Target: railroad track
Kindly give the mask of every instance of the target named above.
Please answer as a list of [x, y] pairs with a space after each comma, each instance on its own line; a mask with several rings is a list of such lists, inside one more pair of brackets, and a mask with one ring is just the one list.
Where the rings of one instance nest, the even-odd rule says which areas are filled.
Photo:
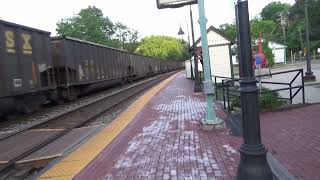
[[0, 143], [4, 142], [27, 131], [31, 130], [44, 129], [61, 129], [61, 131], [57, 132], [53, 135], [45, 139], [33, 146], [27, 149], [22, 153], [18, 154], [13, 158], [12, 158], [6, 163], [0, 166], [0, 175], [6, 174], [10, 174], [10, 170], [15, 167], [16, 163], [20, 160], [28, 156], [46, 146], [65, 135], [74, 129], [82, 127], [85, 125], [98, 118], [105, 112], [117, 105], [124, 102], [128, 99], [145, 90], [151, 87], [157, 83], [174, 74], [176, 72], [171, 72], [173, 73], [169, 73], [148, 79], [128, 87], [124, 88], [103, 96], [98, 97], [93, 100], [89, 100], [83, 103], [77, 107], [69, 109], [69, 110], [56, 116], [26, 127], [21, 129], [17, 131], [12, 132], [0, 138]]

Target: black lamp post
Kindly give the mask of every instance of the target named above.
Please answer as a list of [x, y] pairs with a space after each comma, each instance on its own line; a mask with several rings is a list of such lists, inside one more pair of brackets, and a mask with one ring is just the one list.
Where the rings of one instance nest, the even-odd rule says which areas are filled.
[[[181, 40], [183, 44], [183, 35], [185, 34], [181, 27], [181, 25], [178, 32], [178, 35], [181, 35]], [[191, 79], [195, 78], [194, 77], [193, 72], [192, 62], [190, 57], [190, 64], [191, 70], [190, 68], [191, 72]], [[190, 47], [189, 33], [188, 36], [188, 41]]]
[[314, 76], [312, 71], [311, 69], [311, 65], [310, 50], [309, 33], [309, 25], [308, 4], [308, 0], [305, 0], [304, 5], [305, 11], [305, 18], [306, 38], [306, 45], [307, 50], [306, 55], [307, 67], [307, 71], [305, 73], [304, 79], [306, 80], [313, 81], [315, 80], [315, 76]]
[[259, 90], [256, 84], [257, 80], [253, 76], [253, 70], [251, 65], [252, 59], [250, 31], [249, 21], [248, 2], [247, 0], [238, 0], [236, 7], [237, 36], [238, 41], [240, 65], [240, 91], [241, 99], [242, 121], [244, 143], [240, 147], [239, 152], [240, 150], [241, 158], [238, 166], [237, 179], [240, 180], [272, 180], [272, 173], [266, 158], [267, 150], [261, 142], [260, 117], [258, 99], [258, 92]]
[[196, 47], [194, 33], [193, 18], [191, 4], [190, 6], [190, 17], [191, 25], [192, 41], [192, 48], [194, 57], [195, 73], [194, 72], [195, 79], [194, 92], [200, 92], [202, 91], [200, 78], [198, 68], [198, 59], [196, 53]]
[[[200, 92], [202, 91], [200, 79], [198, 71], [198, 63], [197, 58], [195, 52], [195, 47], [194, 32], [192, 15], [191, 6], [193, 4], [198, 4], [200, 0], [156, 0], [158, 9], [173, 8], [179, 8], [188, 5], [190, 5], [190, 16], [191, 20], [192, 36], [193, 43], [192, 48], [193, 46], [193, 51], [195, 63], [195, 73], [194, 71], [195, 81], [194, 92]], [[198, 8], [204, 12], [204, 6], [200, 8], [200, 6]], [[209, 105], [211, 101], [210, 99], [212, 98], [206, 98], [208, 99], [208, 103]], [[200, 13], [202, 11], [199, 11], [200, 20], [202, 16]], [[212, 107], [209, 107], [208, 110], [211, 110]], [[202, 27], [206, 27], [204, 26], [199, 26]], [[203, 67], [207, 68], [206, 66]], [[209, 97], [210, 95], [206, 96]]]

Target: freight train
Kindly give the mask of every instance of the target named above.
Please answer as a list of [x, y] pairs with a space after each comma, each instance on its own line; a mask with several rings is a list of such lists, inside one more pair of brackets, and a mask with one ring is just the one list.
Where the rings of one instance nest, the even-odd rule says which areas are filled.
[[36, 110], [43, 104], [49, 102], [61, 103], [74, 100], [78, 97], [92, 92], [108, 88], [121, 83], [131, 82], [138, 79], [183, 68], [184, 63], [175, 61], [166, 61], [126, 52], [125, 51], [94, 43], [68, 37], [50, 37], [50, 32], [28, 27], [1, 20], [0, 21], [0, 115], [15, 111], [26, 113], [30, 113]]

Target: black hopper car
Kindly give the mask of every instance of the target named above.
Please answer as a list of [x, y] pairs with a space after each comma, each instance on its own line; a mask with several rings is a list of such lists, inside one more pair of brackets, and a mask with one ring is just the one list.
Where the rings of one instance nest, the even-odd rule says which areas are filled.
[[96, 91], [108, 88], [121, 83], [131, 82], [141, 78], [164, 73], [180, 69], [185, 65], [181, 62], [167, 61], [130, 53], [117, 49], [77, 39], [66, 37], [56, 37], [50, 38], [50, 32], [48, 32], [0, 20], [0, 116], [7, 113], [15, 111], [26, 113], [30, 113], [34, 111], [43, 104], [47, 102], [59, 102], [75, 100], [78, 96], [87, 94]]

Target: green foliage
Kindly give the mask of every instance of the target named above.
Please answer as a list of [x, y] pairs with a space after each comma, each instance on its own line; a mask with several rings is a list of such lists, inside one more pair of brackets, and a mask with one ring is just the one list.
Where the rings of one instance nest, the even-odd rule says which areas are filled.
[[283, 29], [279, 19], [280, 18], [280, 14], [281, 12], [286, 16], [287, 16], [291, 8], [291, 5], [286, 3], [276, 2], [271, 2], [263, 8], [260, 14], [262, 20], [265, 21], [272, 21], [274, 24], [274, 26], [272, 26], [272, 33], [268, 34], [268, 40], [282, 44], [284, 43], [283, 33]]
[[114, 27], [115, 31], [115, 32], [114, 36], [117, 41], [118, 39], [119, 45], [117, 46], [129, 52], [134, 52], [137, 48], [139, 44], [138, 39], [138, 31], [128, 28], [127, 26], [121, 23], [116, 23]]
[[89, 6], [89, 7], [80, 11], [76, 16], [69, 18], [63, 19], [57, 23], [57, 31], [59, 35], [64, 35], [77, 38], [102, 44], [108, 45], [112, 44], [111, 35], [114, 34], [113, 24], [109, 18], [104, 16], [101, 10], [93, 6]]
[[[312, 36], [314, 33], [316, 34], [320, 33], [319, 25], [320, 21], [320, 10], [319, 12], [320, 6], [320, 1], [318, 0], [309, 0], [308, 3], [309, 3], [308, 10], [310, 27], [311, 27], [310, 37], [312, 38]], [[300, 21], [304, 21], [305, 16], [304, 11], [304, 1], [300, 0], [298, 0], [293, 6], [290, 11], [290, 22]], [[314, 37], [316, 38], [320, 41], [320, 37]]]
[[83, 9], [76, 15], [72, 17], [60, 20], [57, 24], [57, 31], [58, 35], [63, 35], [72, 37], [101, 44], [123, 49], [130, 52], [134, 52], [138, 45], [138, 32], [129, 28], [125, 25], [121, 23], [113, 23], [109, 18], [104, 16], [101, 10], [94, 6], [90, 6], [84, 9]]
[[[278, 92], [273, 92], [266, 88], [262, 88], [262, 92], [259, 96], [259, 104], [260, 108], [262, 111], [267, 110], [273, 110], [278, 108], [285, 104], [286, 103], [282, 100], [278, 98], [280, 98], [280, 96]], [[241, 108], [241, 104], [240, 97], [233, 97], [230, 99], [231, 107], [232, 108]]]
[[227, 23], [223, 24], [219, 26], [219, 30], [221, 30], [225, 35], [233, 40], [235, 40], [237, 35], [236, 25], [234, 23], [230, 24]]
[[268, 66], [271, 67], [274, 65], [274, 56], [272, 52], [272, 50], [270, 47], [269, 49], [268, 42], [264, 42], [263, 45], [263, 51], [266, 57], [268, 62]]
[[[250, 21], [252, 37], [252, 41], [258, 38], [261, 32], [264, 40], [268, 42], [271, 41], [282, 44], [284, 44], [283, 29], [280, 20], [280, 13], [283, 12], [289, 18], [288, 23], [285, 28], [286, 38], [287, 54], [291, 51], [296, 52], [301, 50], [306, 46], [305, 41], [305, 13], [304, 9], [305, 7], [304, 0], [296, 0], [294, 5], [292, 5], [278, 1], [272, 2], [265, 6], [262, 10], [260, 14], [261, 18], [255, 18]], [[320, 0], [309, 0], [309, 7], [308, 5], [310, 28], [309, 27], [310, 34], [310, 47], [312, 51], [320, 47]], [[234, 24], [223, 24], [218, 28], [226, 34], [232, 37], [236, 37], [236, 28]], [[273, 64], [270, 60], [271, 51], [264, 44], [264, 51], [266, 52], [270, 65]], [[299, 28], [301, 31], [301, 41], [300, 37]]]
[[185, 43], [173, 37], [165, 36], [152, 36], [142, 39], [142, 41], [138, 49], [137, 48], [137, 53], [144, 55], [158, 58], [168, 60], [184, 60], [188, 59], [188, 54]]
[[[263, 43], [263, 49], [265, 54], [268, 61], [268, 65], [271, 67], [274, 63], [274, 55], [272, 54], [272, 50], [268, 47], [268, 43], [272, 38], [272, 34], [273, 32], [276, 28], [276, 23], [271, 20], [261, 20], [256, 18], [250, 21], [251, 35], [252, 41], [254, 41], [260, 37], [260, 33], [261, 33], [263, 38], [265, 41], [265, 43]], [[233, 37], [231, 38], [236, 38], [236, 28], [234, 24], [224, 24], [219, 27], [221, 31], [228, 35], [228, 34]], [[234, 49], [231, 51], [235, 51]]]
[[238, 97], [232, 97], [230, 100], [230, 104], [231, 102], [230, 108], [232, 108], [232, 109], [236, 107], [237, 108], [241, 108], [241, 103], [240, 96]]
[[272, 2], [265, 6], [262, 10], [260, 14], [263, 21], [264, 20], [271, 20], [278, 23], [279, 15], [282, 11], [289, 11], [291, 7], [291, 5], [286, 3], [282, 3], [278, 1], [279, 2]]
[[276, 29], [277, 26], [275, 22], [271, 20], [266, 20], [254, 19], [250, 21], [251, 35], [253, 39], [258, 39], [260, 36], [260, 32], [263, 38], [264, 39], [268, 41], [272, 39], [272, 34]]
[[[305, 47], [305, 26], [304, 22], [305, 20], [304, 5], [304, 1], [300, 0], [294, 4], [290, 10], [290, 17], [289, 15], [290, 24], [287, 29], [288, 34], [287, 39], [288, 39], [287, 44], [288, 48], [294, 51], [298, 51], [301, 50], [301, 44], [300, 39], [299, 28], [301, 29], [302, 49]], [[308, 8], [309, 14], [309, 21], [310, 41], [311, 49], [315, 49], [320, 47], [320, 10], [319, 12], [320, 6], [320, 1], [318, 0], [309, 0], [309, 4]]]
[[283, 105], [284, 103], [283, 101], [278, 99], [280, 97], [278, 93], [279, 92], [272, 92], [268, 89], [266, 88], [262, 88], [262, 93], [259, 99], [260, 108], [263, 110], [272, 110], [277, 108]]

